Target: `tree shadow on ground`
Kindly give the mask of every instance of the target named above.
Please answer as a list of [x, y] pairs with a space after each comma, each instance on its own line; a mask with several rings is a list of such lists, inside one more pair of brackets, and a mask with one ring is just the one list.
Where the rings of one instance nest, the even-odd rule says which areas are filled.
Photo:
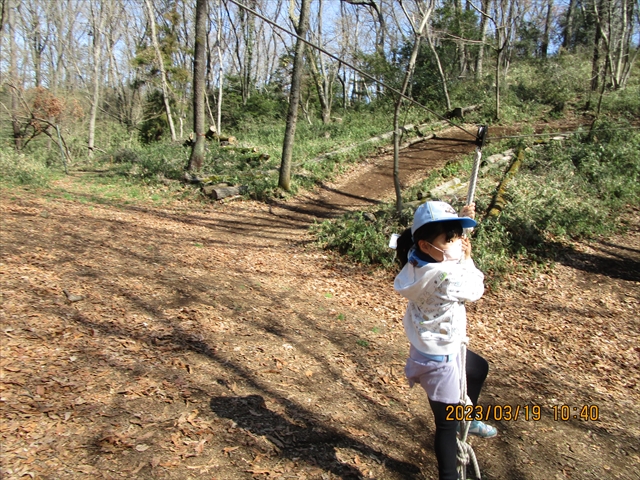
[[602, 241], [597, 244], [591, 245], [593, 249], [602, 254], [596, 254], [580, 252], [572, 249], [567, 249], [563, 251], [558, 261], [567, 266], [589, 273], [601, 274], [612, 278], [616, 278], [628, 281], [636, 282], [640, 282], [640, 252], [634, 249], [604, 241]]
[[278, 447], [278, 454], [291, 460], [301, 460], [344, 479], [365, 478], [358, 469], [343, 462], [336, 453], [336, 448], [348, 448], [356, 450], [379, 463], [384, 463], [387, 468], [398, 474], [398, 478], [414, 479], [421, 471], [414, 465], [394, 459], [385, 454], [355, 440], [334, 429], [323, 424], [291, 402], [284, 400], [286, 416], [295, 421], [288, 420], [286, 417], [268, 409], [262, 396], [258, 395], [250, 395], [241, 397], [227, 396], [214, 397], [210, 401], [210, 407], [217, 416], [227, 418], [235, 422], [239, 428], [248, 430], [253, 435], [264, 436]]

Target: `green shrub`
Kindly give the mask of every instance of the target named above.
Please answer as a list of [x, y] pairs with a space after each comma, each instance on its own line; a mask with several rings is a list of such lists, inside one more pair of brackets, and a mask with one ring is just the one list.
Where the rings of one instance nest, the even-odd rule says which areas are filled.
[[362, 212], [350, 213], [336, 220], [327, 220], [310, 228], [316, 234], [318, 242], [325, 248], [336, 250], [342, 254], [346, 255], [355, 260], [365, 264], [381, 264], [388, 267], [393, 265], [394, 260], [393, 251], [388, 248], [389, 237], [393, 233], [399, 233], [399, 227], [390, 214], [381, 211], [377, 213], [377, 219], [373, 222], [370, 216], [369, 220]]
[[601, 109], [601, 111], [612, 115], [623, 115], [631, 121], [640, 117], [640, 85], [635, 85], [631, 85], [623, 90], [617, 90], [612, 92], [608, 92], [603, 98]]
[[15, 152], [13, 149], [8, 148], [0, 150], [0, 182], [9, 185], [29, 185], [41, 187], [47, 186], [54, 175], [51, 169], [47, 168], [46, 161], [38, 160], [24, 154]]
[[[146, 95], [144, 106], [144, 112], [145, 120], [140, 124], [139, 137], [141, 142], [148, 144], [158, 142], [168, 135], [169, 127], [165, 111], [164, 97], [162, 92], [158, 90], [153, 90]], [[171, 107], [175, 112], [175, 101], [172, 96], [170, 101]]]
[[640, 197], [640, 134], [610, 122], [604, 122], [592, 131], [576, 135], [564, 142], [553, 142], [527, 152], [520, 172], [507, 187], [508, 203], [498, 218], [483, 221], [476, 231], [476, 259], [480, 267], [490, 276], [499, 277], [523, 265], [533, 265], [555, 259], [571, 241], [609, 235], [617, 230], [626, 205], [637, 205]]
[[134, 150], [130, 149], [120, 149], [113, 153], [112, 158], [114, 163], [128, 163], [132, 164], [140, 161], [139, 153]]
[[152, 143], [143, 147], [128, 149], [119, 149], [102, 157], [103, 162], [107, 161], [114, 163], [113, 172], [133, 180], [145, 183], [154, 183], [157, 178], [182, 179], [188, 160], [189, 150], [177, 144]]
[[588, 85], [589, 72], [585, 70], [589, 64], [585, 62], [575, 62], [575, 56], [565, 55], [538, 61], [521, 62], [510, 71], [510, 88], [516, 95], [519, 100], [525, 103], [533, 102], [551, 107], [551, 113], [559, 114], [573, 101], [587, 91]]

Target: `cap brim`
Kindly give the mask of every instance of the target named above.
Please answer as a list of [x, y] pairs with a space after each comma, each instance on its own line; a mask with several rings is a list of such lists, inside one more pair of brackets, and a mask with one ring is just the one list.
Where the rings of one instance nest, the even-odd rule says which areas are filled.
[[476, 226], [477, 224], [477, 222], [469, 217], [460, 217], [460, 218], [462, 222], [462, 227], [465, 228], [471, 228]]
[[428, 222], [428, 224], [445, 222], [458, 221], [461, 223], [462, 228], [472, 228], [476, 226], [477, 222], [469, 217], [453, 217], [449, 218], [445, 218]]

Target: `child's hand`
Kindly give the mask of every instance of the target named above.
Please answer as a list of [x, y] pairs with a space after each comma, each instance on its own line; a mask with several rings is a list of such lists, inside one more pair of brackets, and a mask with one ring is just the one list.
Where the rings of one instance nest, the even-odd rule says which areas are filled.
[[469, 260], [471, 257], [471, 249], [472, 251], [471, 243], [470, 239], [467, 237], [463, 237], [462, 240], [462, 244], [463, 256], [465, 260]]
[[469, 204], [464, 206], [461, 210], [459, 214], [459, 216], [464, 217], [469, 217], [473, 219], [475, 218], [475, 202], [474, 204], [473, 202]]

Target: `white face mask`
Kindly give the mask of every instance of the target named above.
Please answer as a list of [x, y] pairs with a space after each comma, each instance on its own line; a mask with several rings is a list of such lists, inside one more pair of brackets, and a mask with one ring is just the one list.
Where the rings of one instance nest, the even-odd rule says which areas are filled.
[[443, 253], [443, 262], [458, 262], [462, 257], [462, 240], [458, 239], [449, 245], [443, 250], [436, 247], [432, 244], [429, 244], [437, 250]]

